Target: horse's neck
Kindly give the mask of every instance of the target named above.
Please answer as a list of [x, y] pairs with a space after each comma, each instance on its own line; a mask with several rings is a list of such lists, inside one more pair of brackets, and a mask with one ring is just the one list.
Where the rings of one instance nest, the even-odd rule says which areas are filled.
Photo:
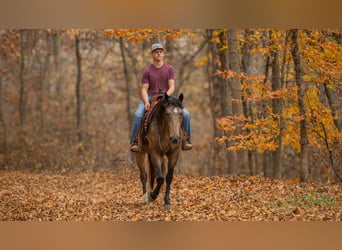
[[[169, 137], [168, 133], [169, 133], [168, 125], [166, 121], [165, 116], [164, 114], [158, 114], [156, 117], [156, 122], [159, 132], [160, 136], [163, 137]], [[160, 113], [160, 110], [159, 111]]]

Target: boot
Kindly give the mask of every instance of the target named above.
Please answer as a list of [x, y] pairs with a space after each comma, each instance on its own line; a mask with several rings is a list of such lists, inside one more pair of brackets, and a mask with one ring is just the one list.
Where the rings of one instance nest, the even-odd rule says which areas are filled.
[[192, 149], [192, 145], [191, 142], [187, 141], [186, 141], [182, 144], [182, 148], [185, 152], [185, 150], [191, 150]]
[[192, 145], [190, 141], [190, 138], [185, 131], [183, 131], [183, 135], [182, 148], [185, 152], [185, 150], [190, 150], [192, 149]]
[[140, 148], [138, 143], [138, 139], [136, 137], [131, 145], [130, 150], [133, 152], [140, 152]]

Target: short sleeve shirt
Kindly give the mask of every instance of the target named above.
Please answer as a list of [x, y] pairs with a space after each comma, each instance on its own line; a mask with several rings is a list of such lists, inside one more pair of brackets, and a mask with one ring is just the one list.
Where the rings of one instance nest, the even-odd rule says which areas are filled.
[[174, 69], [172, 65], [165, 63], [164, 63], [162, 67], [158, 68], [153, 65], [153, 64], [150, 65], [144, 70], [142, 78], [142, 85], [143, 83], [147, 83], [149, 84], [148, 93], [150, 95], [155, 95], [159, 93], [159, 89], [163, 93], [167, 92], [169, 88], [168, 82], [170, 79], [175, 80], [176, 80]]

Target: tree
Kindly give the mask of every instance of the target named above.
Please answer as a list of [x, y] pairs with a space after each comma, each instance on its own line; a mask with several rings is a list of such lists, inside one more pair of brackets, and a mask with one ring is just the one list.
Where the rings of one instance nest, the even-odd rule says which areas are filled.
[[25, 84], [24, 80], [25, 66], [25, 36], [26, 32], [25, 30], [21, 30], [20, 33], [20, 71], [19, 76], [20, 88], [19, 109], [20, 125], [23, 126], [25, 122]]
[[[81, 67], [82, 63], [81, 62], [80, 47], [79, 49], [80, 39], [80, 34], [76, 34], [74, 35], [75, 43], [76, 63], [77, 69], [77, 75], [75, 91], [76, 97], [76, 115], [77, 121], [76, 126], [77, 124], [77, 130], [78, 142], [79, 142], [81, 146], [83, 141], [82, 122], [82, 107], [81, 88], [82, 72]], [[81, 149], [81, 147], [78, 148]]]
[[[272, 99], [272, 111], [275, 122], [279, 124], [279, 133], [277, 137], [277, 142], [278, 146], [274, 152], [273, 150], [273, 177], [279, 179], [281, 178], [282, 170], [281, 164], [282, 164], [282, 133], [281, 124], [280, 120], [282, 116], [282, 99], [283, 98], [280, 97]], [[272, 91], [277, 91], [281, 89], [282, 87], [281, 75], [279, 63], [279, 53], [276, 47], [271, 53], [272, 57]], [[271, 33], [271, 38], [272, 36], [272, 31], [270, 31]]]
[[[0, 76], [0, 123], [2, 126], [3, 141], [1, 142], [2, 144], [2, 148], [1, 146], [0, 149], [3, 148], [4, 160], [5, 165], [8, 165], [9, 161], [8, 143], [8, 139], [7, 124], [5, 118], [3, 114], [2, 107], [2, 86], [3, 78], [4, 77]], [[0, 165], [0, 170], [4, 168], [2, 167], [4, 166]], [[0, 152], [1, 153], [2, 149]]]
[[300, 180], [304, 182], [308, 180], [309, 173], [308, 152], [308, 139], [306, 113], [305, 94], [304, 96], [305, 91], [305, 87], [303, 77], [303, 69], [301, 59], [300, 51], [298, 43], [298, 29], [291, 29], [291, 36], [292, 44], [291, 50], [294, 62], [295, 75], [295, 79], [298, 90], [298, 103], [300, 114]]

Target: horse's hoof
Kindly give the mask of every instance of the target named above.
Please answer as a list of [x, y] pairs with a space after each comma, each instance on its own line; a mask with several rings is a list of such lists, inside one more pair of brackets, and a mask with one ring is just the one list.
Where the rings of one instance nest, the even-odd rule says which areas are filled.
[[149, 201], [148, 195], [146, 192], [142, 197], [142, 201], [143, 205], [147, 205]]
[[171, 210], [171, 205], [169, 204], [165, 204], [164, 206], [164, 210], [169, 211]]
[[153, 201], [155, 200], [152, 196], [150, 192], [148, 195], [148, 201], [152, 202]]

